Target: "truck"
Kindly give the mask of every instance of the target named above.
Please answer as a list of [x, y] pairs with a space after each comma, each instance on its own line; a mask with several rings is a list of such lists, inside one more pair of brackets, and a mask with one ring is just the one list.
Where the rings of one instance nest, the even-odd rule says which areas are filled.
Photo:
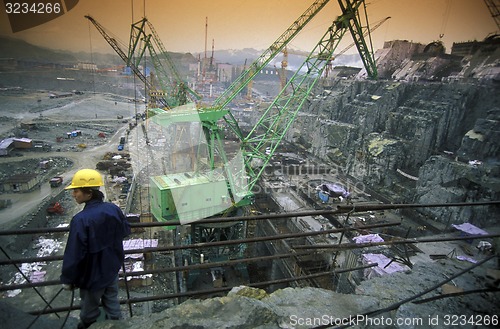
[[54, 188], [60, 186], [63, 182], [63, 177], [59, 176], [53, 176], [55, 177], [51, 178], [49, 182], [50, 186]]
[[122, 151], [124, 148], [124, 147], [126, 140], [125, 136], [121, 136], [120, 139], [120, 141], [118, 147], [118, 151]]

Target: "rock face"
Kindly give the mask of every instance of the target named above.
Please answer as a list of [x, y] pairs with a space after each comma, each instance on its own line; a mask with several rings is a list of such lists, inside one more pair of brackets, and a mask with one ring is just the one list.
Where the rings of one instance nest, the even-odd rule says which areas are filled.
[[[189, 300], [173, 308], [145, 317], [135, 317], [122, 321], [112, 321], [98, 322], [91, 327], [96, 328], [120, 329], [135, 328], [149, 329], [188, 328], [204, 329], [221, 328], [275, 329], [284, 328], [310, 328], [335, 322], [366, 310], [378, 309], [379, 305], [376, 297], [366, 296], [345, 295], [322, 289], [312, 288], [286, 288], [267, 295], [263, 290], [245, 287], [241, 291], [240, 287], [233, 289], [227, 296], [203, 300]], [[255, 294], [254, 289], [263, 292]]]
[[[310, 99], [308, 105], [297, 118], [288, 136], [288, 140], [299, 145], [316, 156], [328, 161], [335, 170], [354, 177], [368, 187], [385, 195], [393, 202], [441, 203], [498, 200], [500, 196], [499, 153], [499, 93], [496, 85], [465, 83], [369, 81], [340, 81], [332, 87], [326, 88]], [[449, 222], [458, 223], [471, 220], [472, 215], [484, 224], [495, 220], [499, 213], [497, 208], [490, 207], [472, 208], [456, 210], [433, 208], [425, 213], [440, 222]]]
[[[338, 80], [331, 86], [319, 87], [303, 108], [287, 137], [288, 141], [298, 145], [329, 164], [334, 172], [354, 177], [358, 182], [356, 189], [368, 188], [385, 196], [388, 202], [419, 203], [437, 203], [500, 200], [499, 148], [500, 118], [498, 84], [500, 73], [498, 63], [500, 44], [498, 37], [483, 41], [454, 44], [451, 55], [445, 54], [442, 45], [435, 43], [426, 46], [406, 41], [390, 41], [376, 55], [380, 81], [356, 81]], [[445, 208], [430, 208], [418, 211], [424, 216], [448, 224], [468, 221], [481, 225], [494, 224], [500, 213], [498, 207], [484, 207]]]

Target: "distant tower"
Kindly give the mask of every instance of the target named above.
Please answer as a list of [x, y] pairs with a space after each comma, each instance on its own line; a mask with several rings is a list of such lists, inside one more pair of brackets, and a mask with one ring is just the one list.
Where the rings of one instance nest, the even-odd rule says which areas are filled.
[[206, 74], [207, 58], [207, 46], [208, 28], [208, 17], [206, 17], [205, 32], [205, 42], [204, 53], [204, 57], [202, 63], [202, 80], [204, 83]]
[[207, 44], [208, 28], [208, 17], [206, 17], [205, 32], [205, 39], [204, 56], [205, 61], [207, 58]]

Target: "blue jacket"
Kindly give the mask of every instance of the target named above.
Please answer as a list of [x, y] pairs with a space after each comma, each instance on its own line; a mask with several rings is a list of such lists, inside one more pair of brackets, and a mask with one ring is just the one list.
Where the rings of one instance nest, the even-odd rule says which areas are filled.
[[123, 238], [130, 234], [130, 227], [121, 209], [114, 204], [93, 199], [86, 203], [83, 210], [75, 215], [70, 224], [70, 230], [64, 254], [61, 278], [62, 284], [71, 284], [79, 288], [93, 291], [102, 289], [113, 283], [124, 261]]

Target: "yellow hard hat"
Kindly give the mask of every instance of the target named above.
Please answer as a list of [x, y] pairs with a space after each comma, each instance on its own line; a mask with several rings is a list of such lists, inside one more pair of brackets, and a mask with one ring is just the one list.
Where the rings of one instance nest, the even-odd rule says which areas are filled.
[[83, 169], [78, 171], [77, 171], [73, 177], [71, 185], [67, 186], [65, 189], [70, 189], [90, 187], [95, 187], [104, 186], [101, 174], [95, 170], [91, 169]]

